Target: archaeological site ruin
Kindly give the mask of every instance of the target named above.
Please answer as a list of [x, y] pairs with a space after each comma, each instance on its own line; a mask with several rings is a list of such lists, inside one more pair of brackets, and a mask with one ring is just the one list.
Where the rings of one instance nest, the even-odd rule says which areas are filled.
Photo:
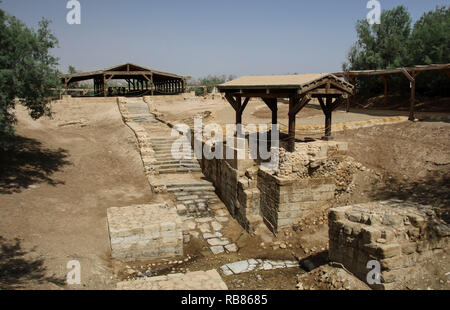
[[[450, 290], [450, 8], [425, 1], [369, 1], [330, 1], [326, 4], [304, 1], [215, 2], [155, 1], [120, 2], [72, 0], [57, 4], [44, 0], [32, 5], [10, 0], [0, 0], [0, 217], [0, 295], [6, 290], [112, 290], [110, 301], [135, 302], [134, 292], [152, 304], [161, 300], [166, 307], [176, 306], [266, 305], [276, 307], [292, 297], [296, 304], [313, 291], [366, 291], [388, 295], [381, 291]], [[37, 12], [43, 12], [56, 23], [35, 19]], [[34, 11], [24, 12], [25, 5]]]
[[[215, 135], [204, 135], [194, 126], [199, 114], [192, 115], [190, 126], [182, 123], [180, 119], [169, 120], [158, 110], [161, 105], [179, 100], [182, 108], [205, 100], [186, 93], [177, 96], [145, 96], [141, 98], [117, 97], [116, 101], [125, 123], [135, 135], [143, 165], [151, 190], [156, 197], [155, 203], [145, 205], [115, 206], [108, 209], [108, 223], [112, 258], [129, 262], [168, 259], [173, 266], [182, 265], [193, 258], [182, 248], [189, 247], [196, 240], [202, 240], [212, 256], [235, 255], [245, 251], [230, 231], [230, 224], [238, 225], [245, 235], [269, 241], [260, 243], [263, 248], [292, 250], [298, 241], [289, 241], [293, 231], [300, 231], [309, 226], [328, 225], [326, 246], [321, 251], [314, 247], [306, 252], [310, 257], [294, 256], [287, 260], [249, 259], [223, 265], [218, 271], [226, 276], [249, 273], [259, 270], [302, 268], [310, 271], [321, 267], [324, 263], [317, 263], [314, 257], [319, 256], [334, 268], [341, 268], [367, 289], [403, 289], [414, 276], [431, 261], [447, 253], [450, 227], [438, 217], [431, 206], [398, 199], [378, 200], [350, 205], [335, 202], [339, 197], [347, 195], [358, 180], [358, 174], [374, 173], [348, 155], [353, 144], [332, 137], [332, 116], [334, 111], [353, 95], [354, 85], [332, 74], [308, 75], [243, 77], [217, 86], [223, 96], [213, 99], [209, 105], [228, 103], [234, 111], [231, 139], [229, 133], [221, 130], [224, 126], [202, 119], [201, 130], [213, 124]], [[300, 140], [296, 136], [296, 118], [309, 103], [316, 104], [323, 114], [324, 125], [320, 126], [318, 138]], [[247, 107], [257, 103], [269, 111], [271, 122], [262, 133], [253, 127], [245, 128], [243, 115]], [[161, 281], [171, 281], [160, 276], [136, 280], [136, 288], [161, 289]], [[262, 147], [272, 158], [262, 158], [257, 151], [252, 157], [252, 145], [254, 150]], [[378, 122], [359, 123], [343, 125], [350, 127], [376, 126]], [[385, 123], [406, 122], [406, 117], [402, 119], [383, 119]], [[287, 105], [288, 115], [280, 115], [279, 106]], [[369, 280], [371, 268], [378, 266], [380, 271]], [[285, 130], [279, 125], [279, 118], [289, 120]], [[205, 156], [206, 149], [223, 156]], [[133, 287], [133, 280], [126, 284], [119, 284], [123, 288]], [[266, 165], [275, 158], [276, 166]], [[271, 138], [279, 134], [279, 141]]]

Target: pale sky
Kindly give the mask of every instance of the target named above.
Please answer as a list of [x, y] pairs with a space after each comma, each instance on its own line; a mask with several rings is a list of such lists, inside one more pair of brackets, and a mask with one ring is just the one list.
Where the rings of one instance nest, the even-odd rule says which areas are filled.
[[[59, 47], [52, 52], [60, 59], [60, 70], [66, 72], [69, 65], [75, 66], [77, 70], [91, 71], [127, 62], [131, 62], [163, 71], [198, 77], [210, 74], [243, 75], [334, 72], [340, 70], [350, 46], [356, 41], [355, 24], [358, 19], [365, 19], [368, 12], [366, 0], [324, 0], [320, 1], [292, 0], [190, 0], [153, 1], [149, 0], [81, 0], [81, 25], [70, 25], [66, 23], [67, 0], [3, 0], [1, 8], [34, 28], [42, 17], [52, 20], [51, 28], [59, 40]], [[403, 4], [408, 8], [415, 22], [425, 11], [433, 10], [436, 6], [448, 5], [448, 0], [380, 0], [383, 10]]]

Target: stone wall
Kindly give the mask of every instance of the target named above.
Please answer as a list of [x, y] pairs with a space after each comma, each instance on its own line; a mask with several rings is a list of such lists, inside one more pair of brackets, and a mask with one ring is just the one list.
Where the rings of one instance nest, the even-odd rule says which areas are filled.
[[321, 212], [323, 208], [329, 207], [329, 202], [334, 198], [335, 190], [335, 185], [333, 179], [329, 178], [313, 178], [299, 179], [295, 177], [289, 178], [280, 178], [270, 173], [260, 169], [258, 173], [257, 185], [260, 192], [260, 207], [264, 222], [269, 229], [274, 233], [281, 229], [288, 227], [297, 222], [307, 217], [310, 213]]
[[[270, 230], [275, 233], [279, 230], [287, 227], [305, 218], [312, 212], [320, 212], [330, 207], [330, 201], [334, 199], [336, 187], [332, 178], [310, 177], [308, 173], [324, 164], [331, 156], [342, 156], [346, 154], [348, 144], [344, 143], [321, 141], [316, 141], [309, 143], [298, 143], [296, 153], [289, 153], [281, 151], [280, 165], [279, 169], [272, 171], [263, 170], [255, 161], [247, 159], [238, 160], [222, 159], [199, 159], [204, 175], [212, 181], [216, 188], [217, 193], [227, 207], [231, 215], [248, 231], [252, 231], [255, 224], [263, 221]], [[192, 136], [192, 146], [195, 142], [195, 137]], [[204, 142], [200, 141], [203, 147]]]
[[116, 259], [131, 260], [172, 257], [183, 255], [183, 241], [182, 222], [175, 209], [169, 207], [165, 204], [154, 204], [152, 205], [140, 205], [125, 207], [115, 207], [107, 209], [107, 215], [110, 238], [111, 250], [111, 256]]
[[372, 260], [379, 261], [381, 268], [381, 284], [370, 285], [376, 289], [403, 289], [402, 284], [410, 278], [412, 274], [423, 266], [425, 260], [440, 252], [449, 250], [448, 238], [450, 234], [450, 227], [437, 219], [431, 207], [397, 200], [390, 200], [356, 205], [332, 209], [329, 214], [329, 257], [331, 261], [343, 264], [346, 268], [360, 279], [366, 283], [368, 271], [372, 270], [367, 267], [367, 263]]
[[241, 173], [232, 167], [227, 160], [213, 159], [209, 160], [204, 158], [199, 161], [204, 175], [211, 180], [215, 187], [217, 195], [221, 198], [228, 210], [231, 216], [233, 216], [246, 230], [250, 229], [249, 225], [250, 225], [246, 215], [246, 211], [247, 207], [245, 199], [244, 188], [239, 185], [239, 181]]

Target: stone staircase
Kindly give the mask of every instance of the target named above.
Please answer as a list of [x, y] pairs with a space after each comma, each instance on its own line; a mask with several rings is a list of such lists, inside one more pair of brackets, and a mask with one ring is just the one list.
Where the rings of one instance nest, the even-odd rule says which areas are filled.
[[142, 102], [129, 102], [131, 103], [127, 103], [127, 108], [128, 112], [131, 116], [131, 118], [134, 122], [139, 123], [159, 123], [159, 122], [152, 113], [150, 113], [149, 109], [146, 103]]
[[189, 216], [202, 217], [214, 216], [214, 211], [210, 210], [209, 206], [216, 204], [220, 202], [216, 195], [214, 186], [208, 182], [191, 182], [187, 183], [176, 183], [166, 184], [167, 191], [175, 195], [177, 205], [177, 209], [183, 213], [185, 213]]
[[155, 153], [154, 157], [157, 161], [151, 165], [152, 170], [157, 171], [161, 174], [180, 173], [201, 172], [201, 168], [196, 158], [195, 157], [191, 148], [189, 150], [191, 159], [177, 159], [173, 157], [172, 152], [172, 146], [176, 139], [172, 137], [159, 137], [155, 138], [151, 138], [149, 141]]

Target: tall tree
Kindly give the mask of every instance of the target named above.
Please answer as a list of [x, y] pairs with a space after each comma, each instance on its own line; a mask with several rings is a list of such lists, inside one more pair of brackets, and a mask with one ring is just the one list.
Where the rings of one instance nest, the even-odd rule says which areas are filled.
[[[351, 48], [347, 58], [347, 62], [343, 64], [344, 71], [351, 70], [388, 69], [408, 66], [450, 62], [450, 9], [446, 7], [438, 8], [434, 11], [426, 13], [415, 23], [413, 30], [411, 30], [411, 20], [410, 15], [404, 6], [399, 6], [391, 10], [382, 11], [381, 24], [370, 25], [366, 20], [358, 20], [356, 27], [358, 40]], [[422, 73], [418, 78], [417, 91], [437, 95], [449, 95], [448, 78], [443, 72]], [[382, 87], [382, 80], [372, 78], [358, 80], [358, 88], [361, 94], [368, 95], [377, 94]], [[389, 77], [389, 84], [391, 89], [409, 92], [409, 83], [402, 75], [394, 75]]]
[[44, 19], [40, 22], [37, 30], [30, 29], [24, 23], [0, 9], [0, 147], [4, 148], [8, 139], [14, 132], [15, 117], [13, 113], [16, 103], [21, 103], [27, 107], [32, 118], [36, 119], [50, 113], [48, 97], [53, 93], [49, 90], [59, 85], [57, 66], [57, 59], [48, 52], [57, 45], [57, 39], [49, 29], [49, 21]]
[[352, 46], [348, 56], [348, 63], [343, 64], [344, 70], [382, 69], [391, 68], [395, 68], [404, 65], [405, 61], [408, 57], [408, 42], [411, 31], [411, 18], [409, 13], [404, 6], [399, 6], [391, 10], [386, 10], [382, 12], [380, 24], [371, 25], [365, 20], [361, 20], [357, 21], [356, 29], [358, 37], [358, 41]]
[[[415, 23], [409, 44], [410, 56], [410, 63], [427, 65], [430, 64], [439, 64], [450, 63], [450, 7], [437, 7], [435, 11], [431, 11], [426, 13]], [[418, 85], [418, 90], [430, 94], [437, 94], [446, 96], [450, 96], [449, 83], [449, 77], [443, 72], [431, 72], [429, 73], [423, 73], [420, 77], [420, 82]]]

